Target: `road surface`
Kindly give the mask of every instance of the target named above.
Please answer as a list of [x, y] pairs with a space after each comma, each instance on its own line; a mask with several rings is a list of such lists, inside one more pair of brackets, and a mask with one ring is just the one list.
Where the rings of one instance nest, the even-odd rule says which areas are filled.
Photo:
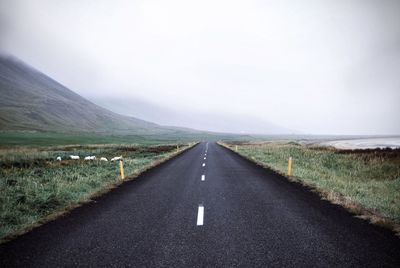
[[44, 225], [10, 242], [0, 245], [0, 267], [69, 267], [76, 266], [107, 267], [111, 266], [152, 267], [400, 267], [400, 239], [388, 230], [370, 224], [353, 216], [340, 207], [321, 200], [317, 195], [296, 184], [289, 182], [284, 178], [270, 171], [261, 168], [220, 146], [212, 142], [202, 143], [134, 180], [126, 183], [109, 193], [59, 219]]

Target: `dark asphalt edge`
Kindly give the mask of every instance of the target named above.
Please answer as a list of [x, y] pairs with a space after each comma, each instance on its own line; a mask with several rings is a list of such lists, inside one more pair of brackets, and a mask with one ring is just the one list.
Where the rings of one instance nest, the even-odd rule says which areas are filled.
[[0, 239], [0, 245], [11, 241], [17, 238], [30, 232], [35, 229], [44, 225], [48, 223], [56, 220], [67, 215], [76, 209], [83, 206], [88, 204], [122, 186], [138, 178], [155, 169], [160, 167], [191, 149], [195, 148], [201, 142], [197, 142], [175, 152], [171, 155], [165, 158], [156, 161], [131, 174], [127, 175], [124, 180], [119, 180], [111, 181], [104, 185], [102, 188], [86, 197], [85, 199], [73, 204], [68, 205], [61, 210], [55, 211], [49, 215], [26, 227], [22, 228], [15, 232]]
[[371, 224], [385, 229], [391, 231], [394, 235], [400, 239], [400, 223], [383, 216], [378, 213], [368, 209], [353, 201], [348, 200], [344, 195], [333, 191], [317, 187], [317, 186], [307, 183], [299, 177], [291, 176], [287, 176], [287, 174], [272, 167], [267, 164], [241, 154], [237, 152], [226, 144], [218, 140], [217, 144], [223, 148], [231, 152], [252, 164], [254, 164], [258, 167], [275, 174], [290, 183], [293, 183], [312, 193], [317, 194], [321, 200], [330, 202], [331, 204], [339, 206], [349, 212], [352, 216], [366, 221]]

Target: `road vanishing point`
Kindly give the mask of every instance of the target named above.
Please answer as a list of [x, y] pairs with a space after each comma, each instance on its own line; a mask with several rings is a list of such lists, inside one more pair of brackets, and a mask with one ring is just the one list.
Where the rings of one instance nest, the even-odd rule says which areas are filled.
[[72, 211], [68, 214], [0, 246], [0, 267], [196, 267], [400, 267], [400, 239], [388, 230], [356, 217], [341, 207], [320, 199], [317, 194], [269, 170], [264, 169], [215, 143], [203, 142], [161, 165], [146, 172], [132, 181], [128, 181], [110, 192]]

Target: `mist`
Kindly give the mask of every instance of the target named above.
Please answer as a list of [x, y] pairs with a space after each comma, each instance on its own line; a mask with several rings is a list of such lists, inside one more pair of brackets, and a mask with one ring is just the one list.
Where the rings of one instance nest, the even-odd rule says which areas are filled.
[[198, 1], [11, 1], [0, 0], [0, 52], [16, 56], [86, 98], [113, 111], [166, 125], [173, 125], [211, 131], [272, 134], [279, 133], [336, 134], [372, 135], [377, 134], [400, 134], [400, 105], [400, 1]]

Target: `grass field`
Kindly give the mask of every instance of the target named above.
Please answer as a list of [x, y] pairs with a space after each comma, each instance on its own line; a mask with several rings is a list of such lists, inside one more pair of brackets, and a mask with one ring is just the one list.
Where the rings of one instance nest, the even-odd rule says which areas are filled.
[[79, 145], [102, 144], [129, 144], [152, 145], [182, 142], [187, 143], [203, 140], [208, 140], [208, 141], [225, 139], [226, 140], [249, 139], [249, 136], [245, 135], [222, 134], [212, 133], [191, 133], [183, 134], [178, 132], [174, 134], [156, 135], [146, 134], [148, 135], [113, 135], [107, 134], [101, 135], [97, 133], [96, 134], [84, 133], [64, 133], [50, 132], [28, 131], [0, 131], [0, 148], [12, 148], [16, 146], [35, 147], [44, 147], [66, 145]]
[[[340, 203], [345, 202], [356, 205], [395, 221], [400, 222], [400, 150], [371, 150], [345, 151], [327, 147], [318, 147], [301, 145], [295, 142], [278, 142], [249, 143], [240, 142], [236, 143], [232, 142], [228, 144], [234, 151], [238, 145], [238, 153], [283, 173], [287, 174], [287, 166], [289, 157], [293, 157], [293, 177], [324, 192], [326, 197], [334, 202]], [[341, 196], [345, 200], [334, 200]]]
[[[17, 146], [0, 148], [0, 240], [5, 237], [19, 232], [36, 224], [52, 214], [63, 211], [67, 208], [88, 200], [93, 194], [108, 188], [120, 181], [119, 172], [119, 162], [86, 161], [82, 160], [83, 156], [96, 155], [98, 160], [101, 157], [111, 158], [115, 156], [124, 156], [125, 175], [136, 174], [157, 162], [173, 155], [177, 150], [176, 144], [166, 145], [128, 145], [124, 144], [116, 145], [90, 145], [63, 145], [40, 147], [25, 147]], [[68, 155], [81, 155], [81, 160], [66, 160]], [[58, 156], [62, 157], [62, 161], [55, 161]], [[180, 144], [181, 149], [188, 145]]]
[[178, 141], [192, 142], [195, 139], [192, 137], [184, 137], [177, 139], [177, 137], [161, 135], [157, 135], [153, 136], [149, 135], [145, 136], [137, 135], [111, 135], [85, 134], [79, 133], [75, 134], [71, 133], [65, 134], [53, 132], [17, 131], [11, 132], [0, 132], [0, 147], [12, 147], [16, 146], [37, 147], [42, 147], [66, 145], [71, 145], [110, 144], [146, 144], [174, 143]]

